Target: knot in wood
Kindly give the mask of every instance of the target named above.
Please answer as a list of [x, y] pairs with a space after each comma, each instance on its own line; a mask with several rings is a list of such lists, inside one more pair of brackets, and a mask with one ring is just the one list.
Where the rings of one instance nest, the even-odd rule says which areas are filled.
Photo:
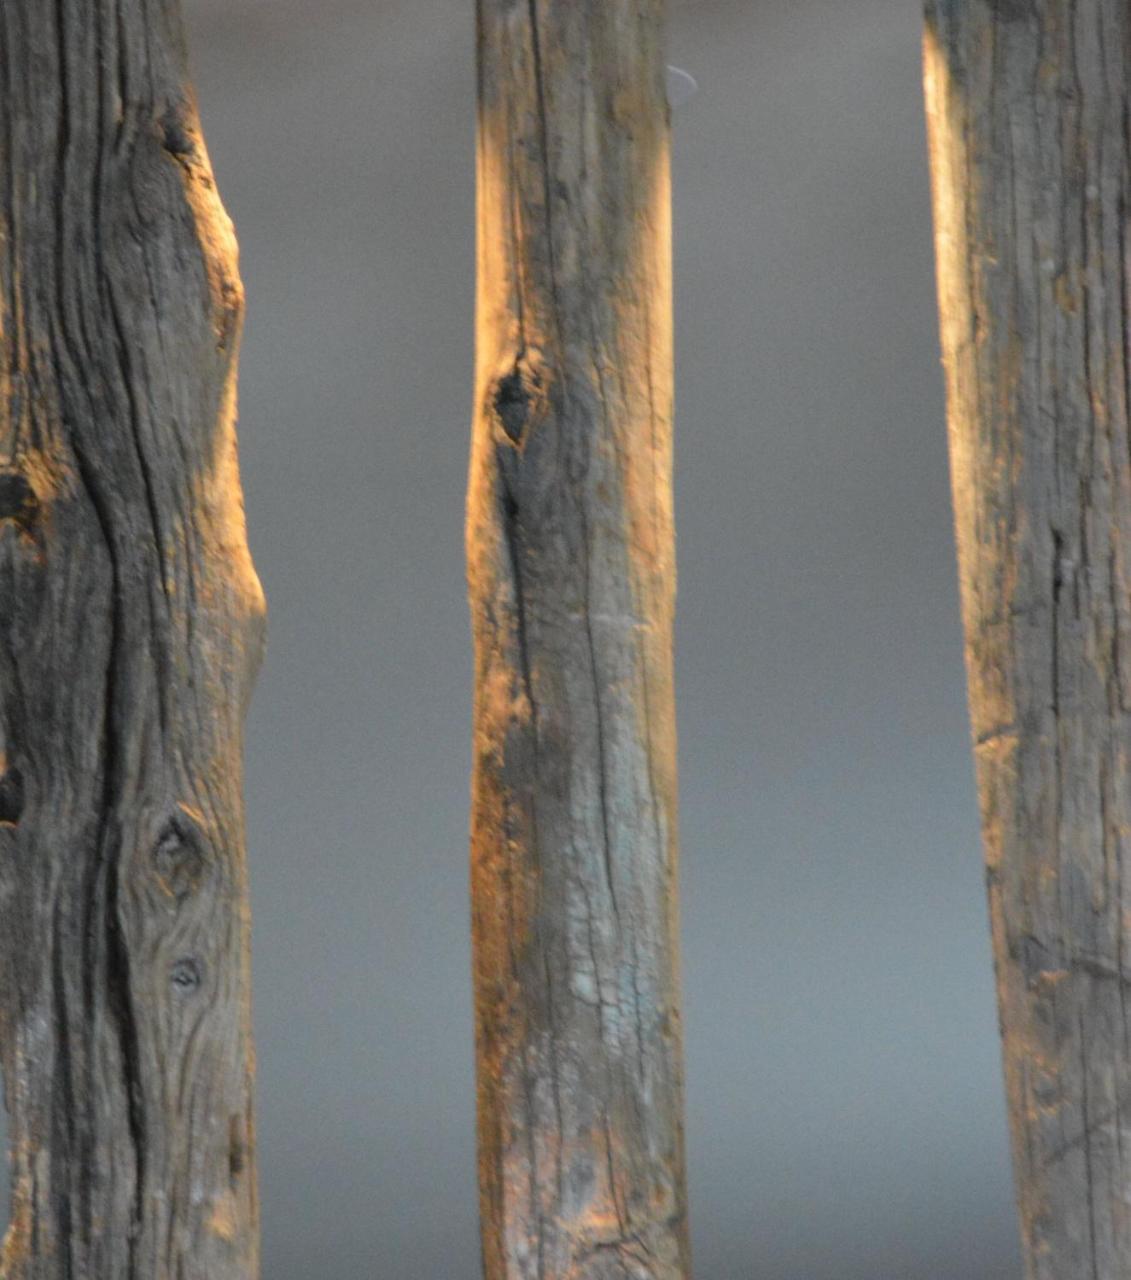
[[4, 759], [0, 756], [0, 826], [16, 826], [22, 817], [25, 797], [22, 772], [15, 766], [5, 767]]
[[30, 482], [22, 472], [14, 470], [0, 471], [0, 522], [11, 521], [29, 532], [38, 517], [40, 504], [37, 496]]
[[183, 110], [171, 104], [158, 122], [163, 148], [175, 158], [193, 155], [195, 148], [194, 140], [185, 122]]
[[540, 350], [526, 346], [515, 358], [511, 367], [494, 381], [489, 390], [488, 401], [489, 411], [511, 444], [521, 448], [545, 413], [547, 405], [547, 380]]
[[156, 872], [162, 886], [179, 904], [197, 890], [204, 874], [206, 864], [204, 835], [198, 820], [185, 806], [178, 806], [177, 810], [167, 821], [158, 839], [153, 855]]
[[519, 443], [523, 436], [529, 415], [532, 396], [526, 385], [523, 375], [517, 366], [514, 371], [499, 381], [494, 398], [495, 411], [508, 437], [515, 443]]
[[170, 982], [175, 992], [181, 995], [189, 995], [199, 989], [202, 979], [201, 967], [198, 961], [191, 957], [182, 957], [175, 962], [170, 971]]

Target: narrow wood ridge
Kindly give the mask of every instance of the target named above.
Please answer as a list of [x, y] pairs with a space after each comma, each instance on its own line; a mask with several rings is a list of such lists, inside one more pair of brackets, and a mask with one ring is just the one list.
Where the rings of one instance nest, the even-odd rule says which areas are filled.
[[682, 1121], [682, 1059], [677, 957], [675, 743], [671, 659], [674, 559], [671, 513], [671, 305], [668, 131], [660, 4], [568, 5], [555, 0], [479, 2], [479, 186], [477, 366], [467, 537], [476, 676], [472, 841], [472, 881], [484, 1266], [488, 1280], [672, 1280], [689, 1275]]
[[0, 6], [0, 797], [0, 1041], [12, 1133], [13, 1213], [0, 1271], [7, 1280], [249, 1280], [258, 1273], [242, 776], [242, 720], [262, 649], [264, 605], [247, 549], [235, 451], [235, 365], [243, 309], [234, 238], [216, 193], [187, 79], [177, 4], [136, 0], [15, 0]]

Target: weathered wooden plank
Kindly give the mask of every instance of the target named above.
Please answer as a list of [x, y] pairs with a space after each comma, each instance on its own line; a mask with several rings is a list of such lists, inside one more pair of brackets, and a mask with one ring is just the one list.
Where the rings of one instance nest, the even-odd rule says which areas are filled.
[[973, 730], [986, 856], [1008, 1098], [1027, 1273], [1031, 1280], [1125, 1280], [1131, 1273], [1131, 1050], [1127, 1012], [1131, 876], [1124, 873], [1131, 831], [1131, 451], [1128, 414], [1128, 233], [1131, 10], [1124, 0], [928, 0], [926, 78], [953, 482]]
[[247, 549], [235, 448], [235, 363], [243, 310], [234, 238], [215, 191], [188, 83], [176, 0], [5, 0], [0, 6], [0, 827], [0, 1040], [11, 1121], [14, 1208], [0, 1272], [10, 1280], [249, 1280], [258, 1268], [241, 761], [242, 716], [262, 645], [263, 601]]
[[476, 658], [472, 867], [484, 1271], [489, 1279], [671, 1277], [689, 1275], [683, 1164], [681, 1040], [676, 928], [676, 802], [671, 640], [674, 580], [671, 486], [672, 393], [669, 150], [660, 0], [611, 0], [603, 5], [559, 0], [479, 0], [478, 300], [475, 417], [468, 514], [468, 558]]

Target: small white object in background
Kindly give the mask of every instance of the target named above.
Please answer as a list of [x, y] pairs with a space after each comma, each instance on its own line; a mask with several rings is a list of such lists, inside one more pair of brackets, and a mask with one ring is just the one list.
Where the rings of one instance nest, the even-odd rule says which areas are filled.
[[666, 68], [666, 91], [669, 106], [673, 109], [681, 107], [698, 93], [698, 83], [691, 74], [675, 66], [668, 64]]

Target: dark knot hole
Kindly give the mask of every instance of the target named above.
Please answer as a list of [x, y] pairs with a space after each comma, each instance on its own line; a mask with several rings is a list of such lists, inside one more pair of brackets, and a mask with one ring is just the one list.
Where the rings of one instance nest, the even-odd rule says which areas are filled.
[[194, 146], [192, 136], [187, 128], [181, 110], [171, 105], [161, 118], [160, 125], [163, 148], [176, 158], [187, 156], [193, 154]]
[[22, 774], [18, 768], [13, 766], [6, 769], [0, 777], [0, 824], [13, 826], [18, 824], [22, 816], [24, 805], [24, 786]]
[[12, 520], [26, 528], [32, 524], [38, 512], [39, 503], [34, 490], [26, 477], [18, 471], [2, 471], [0, 475], [0, 521]]
[[182, 902], [197, 890], [204, 875], [206, 862], [202, 836], [198, 825], [184, 808], [180, 807], [175, 815], [170, 818], [161, 832], [154, 850], [154, 862], [160, 881], [177, 902]]
[[521, 374], [516, 370], [499, 381], [494, 402], [496, 411], [506, 433], [510, 439], [516, 443], [520, 441], [528, 419], [531, 397]]
[[174, 989], [178, 994], [187, 995], [195, 991], [200, 987], [202, 979], [200, 964], [190, 956], [176, 960], [170, 972], [170, 980]]

